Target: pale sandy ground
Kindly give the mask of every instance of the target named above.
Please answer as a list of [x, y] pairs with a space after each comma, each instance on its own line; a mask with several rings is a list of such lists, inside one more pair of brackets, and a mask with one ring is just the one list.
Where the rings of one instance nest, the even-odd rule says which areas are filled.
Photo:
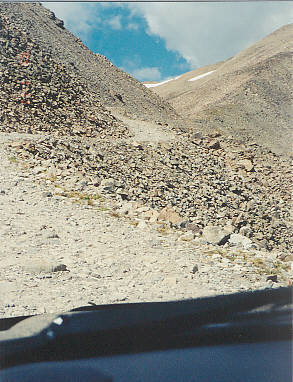
[[[131, 225], [129, 219], [111, 216], [111, 210], [104, 211], [99, 205], [75, 204], [68, 198], [56, 195], [55, 187], [49, 184], [39, 183], [38, 176], [34, 170], [24, 169], [21, 162], [17, 162], [5, 153], [5, 146], [10, 142], [19, 140], [23, 138], [34, 139], [32, 135], [14, 133], [10, 134], [0, 133], [0, 291], [0, 317], [57, 312], [92, 303], [99, 304], [123, 302], [154, 301], [184, 299], [280, 285], [266, 282], [266, 276], [260, 275], [255, 266], [241, 256], [232, 262], [212, 246], [201, 247], [192, 242], [178, 241], [178, 233], [163, 234], [157, 231], [158, 226], [138, 219], [138, 226]], [[198, 265], [198, 271], [193, 273], [194, 265]]]

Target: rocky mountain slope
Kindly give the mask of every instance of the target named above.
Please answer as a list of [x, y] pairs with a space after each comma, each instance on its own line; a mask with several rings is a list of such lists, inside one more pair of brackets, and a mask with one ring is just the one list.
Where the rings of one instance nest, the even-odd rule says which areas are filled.
[[[118, 232], [118, 225], [101, 216], [97, 225], [95, 218], [104, 208], [104, 201], [112, 219], [126, 220], [133, 227], [138, 227], [129, 262], [133, 263], [140, 239], [144, 240], [150, 229], [157, 231], [149, 237], [155, 240], [157, 234], [162, 236], [174, 234], [172, 248], [176, 253], [174, 259], [179, 261], [177, 242], [188, 243], [191, 258], [194, 250], [203, 261], [211, 247], [215, 255], [239, 261], [235, 271], [243, 266], [246, 270], [229, 286], [217, 289], [217, 293], [239, 290], [237, 285], [250, 270], [261, 264], [264, 279], [252, 277], [246, 286], [260, 280], [259, 287], [264, 287], [267, 277], [271, 277], [270, 282], [290, 283], [291, 239], [291, 168], [287, 157], [278, 155], [253, 142], [245, 143], [216, 131], [196, 131], [175, 118], [171, 127], [165, 115], [173, 110], [150, 90], [125, 74], [108, 64], [104, 66], [98, 61], [88, 69], [99, 77], [106, 68], [112, 68], [107, 80], [107, 89], [120, 85], [117, 100], [123, 104], [121, 110], [106, 100], [107, 95], [95, 91], [87, 77], [85, 60], [98, 60], [93, 54], [64, 29], [62, 23], [39, 4], [0, 3], [0, 124], [2, 169], [1, 178], [6, 185], [0, 193], [0, 205], [3, 221], [0, 227], [1, 242], [9, 242], [9, 252], [3, 255], [8, 262], [3, 275], [8, 275], [6, 286], [16, 277], [23, 277], [23, 269], [18, 265], [19, 255], [32, 260], [34, 254], [59, 259], [60, 243], [56, 235], [43, 237], [44, 232], [58, 217], [58, 230], [64, 230], [63, 250], [82, 251], [84, 258], [75, 262], [72, 253], [65, 252], [67, 261], [77, 273], [81, 266], [84, 273], [90, 251], [91, 267], [95, 269], [95, 262], [103, 248], [96, 245], [97, 238], [106, 233], [109, 227]], [[126, 256], [133, 229], [125, 236], [121, 234], [108, 236], [112, 244], [110, 255], [101, 257], [105, 263], [101, 278], [115, 280], [110, 296], [123, 277], [119, 269], [121, 263], [120, 254]], [[154, 284], [147, 274], [153, 269], [138, 261], [137, 269], [124, 287]], [[187, 297], [193, 281], [185, 283], [184, 277], [178, 298]], [[158, 270], [166, 279], [169, 271], [165, 258]], [[70, 70], [71, 55], [81, 62], [78, 70]], [[61, 55], [62, 44], [71, 43], [70, 56]], [[21, 168], [29, 179], [24, 188], [20, 185]], [[176, 277], [170, 280], [173, 290], [177, 289], [178, 272], [171, 268]], [[74, 229], [65, 228], [71, 212], [74, 216]], [[37, 226], [38, 213], [34, 209], [42, 211], [42, 227]], [[217, 257], [208, 272], [217, 274]], [[147, 120], [144, 113], [152, 107], [152, 120]], [[87, 228], [87, 216], [85, 210], [92, 210], [89, 219], [91, 228]], [[49, 47], [52, 43], [60, 44], [59, 51]], [[168, 284], [163, 294], [156, 294], [156, 298], [165, 298]], [[152, 251], [146, 241], [143, 252]], [[93, 235], [86, 246], [89, 229]], [[10, 256], [15, 258], [15, 264], [8, 263]], [[79, 246], [75, 242], [75, 233], [79, 235]], [[83, 275], [79, 278], [73, 278], [74, 282], [88, 277]], [[10, 167], [18, 163], [18, 172]], [[70, 275], [65, 277], [71, 289]], [[214, 285], [222, 283], [220, 275]], [[161, 255], [169, 255], [162, 247]], [[78, 233], [76, 228], [79, 224], [83, 227]], [[190, 270], [193, 258], [187, 263]], [[150, 288], [137, 288], [147, 292]], [[270, 259], [271, 267], [264, 261]], [[46, 288], [51, 281], [45, 280]], [[67, 214], [61, 213], [63, 206]], [[92, 246], [99, 252], [91, 251]], [[24, 214], [25, 220], [18, 218]]]
[[[56, 65], [61, 65], [65, 71], [87, 86], [89, 92], [96, 96], [104, 106], [112, 108], [113, 112], [126, 113], [145, 119], [153, 121], [172, 121], [172, 118], [176, 116], [174, 109], [159, 97], [151, 92], [128, 74], [115, 67], [107, 58], [98, 54], [92, 52], [77, 38], [71, 33], [65, 29], [62, 21], [56, 18], [54, 14], [39, 3], [8, 3], [0, 3], [0, 8], [1, 14], [7, 18], [7, 21], [13, 22], [13, 26], [24, 33], [29, 40], [40, 46], [43, 54], [53, 54]], [[44, 70], [45, 62], [40, 69]], [[23, 50], [28, 49], [24, 45]]]
[[150, 88], [155, 92], [170, 102], [177, 112], [185, 117], [192, 119], [198, 128], [215, 128], [244, 140], [248, 138], [276, 152], [288, 154], [292, 153], [292, 122], [293, 88], [292, 83], [293, 23], [284, 26], [225, 62], [221, 62], [192, 71], [181, 76], [177, 79], [155, 87]]
[[29, 131], [33, 133], [37, 131], [49, 132], [53, 130], [55, 134], [83, 135], [103, 137], [105, 135], [118, 136], [122, 134], [127, 135], [127, 129], [117, 122], [115, 117], [89, 92], [87, 87], [77, 77], [73, 75], [61, 64], [55, 59], [55, 55], [32, 39], [5, 16], [1, 16], [1, 25], [0, 36], [1, 40], [0, 55], [1, 86], [0, 91], [0, 118], [2, 131]]

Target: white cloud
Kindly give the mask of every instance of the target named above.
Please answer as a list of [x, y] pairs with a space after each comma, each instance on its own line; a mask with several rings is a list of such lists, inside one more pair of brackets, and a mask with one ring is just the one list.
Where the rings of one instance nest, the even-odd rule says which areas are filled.
[[134, 77], [140, 81], [156, 81], [161, 79], [161, 75], [160, 70], [156, 67], [144, 67], [146, 68], [141, 68], [132, 70], [131, 73], [133, 76]]
[[112, 17], [111, 19], [107, 20], [106, 24], [108, 24], [112, 29], [117, 30], [121, 30], [122, 28], [121, 20], [121, 16], [119, 15]]
[[132, 14], [144, 17], [147, 23], [149, 34], [158, 36], [164, 39], [168, 50], [178, 51], [193, 67], [201, 66], [229, 58], [283, 25], [292, 22], [293, 16], [293, 4], [285, 2], [276, 2], [216, 3], [178, 3], [144, 2], [124, 4], [131, 10]]
[[[44, 2], [44, 6], [52, 10], [58, 18], [64, 20], [66, 28], [70, 29], [73, 33], [86, 40], [88, 32], [98, 28], [103, 28], [107, 25], [119, 31], [122, 27], [121, 19], [118, 10], [116, 16], [101, 20], [102, 8], [126, 8], [130, 11], [127, 20], [126, 29], [135, 31], [138, 27], [137, 16], [144, 17], [148, 28], [147, 32], [154, 37], [161, 38], [165, 41], [167, 49], [177, 53], [179, 57], [183, 57], [189, 64], [189, 69], [184, 63], [183, 71], [229, 58], [283, 25], [293, 21], [293, 3], [287, 2], [239, 2], [207, 3], [175, 2], [171, 3], [157, 2], [106, 3], [84, 2]], [[137, 75], [140, 76], [139, 71], [145, 69], [152, 70], [148, 79], [160, 80], [158, 68], [143, 68], [138, 70]], [[132, 73], [135, 69], [143, 66], [142, 62], [136, 62], [135, 66], [122, 65], [126, 68], [130, 68]]]
[[56, 17], [63, 20], [66, 28], [70, 29], [73, 33], [77, 33], [84, 36], [90, 31], [93, 26], [97, 26], [101, 21], [99, 17], [96, 12], [93, 12], [96, 8], [94, 3], [72, 2], [44, 2], [43, 5], [55, 13]]

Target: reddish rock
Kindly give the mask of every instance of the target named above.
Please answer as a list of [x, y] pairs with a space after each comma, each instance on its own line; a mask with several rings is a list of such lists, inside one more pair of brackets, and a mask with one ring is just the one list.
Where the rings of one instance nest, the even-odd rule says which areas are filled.
[[168, 206], [166, 206], [166, 207], [162, 209], [157, 219], [159, 221], [169, 222], [170, 223], [176, 225], [174, 224], [179, 224], [184, 220], [172, 207]]

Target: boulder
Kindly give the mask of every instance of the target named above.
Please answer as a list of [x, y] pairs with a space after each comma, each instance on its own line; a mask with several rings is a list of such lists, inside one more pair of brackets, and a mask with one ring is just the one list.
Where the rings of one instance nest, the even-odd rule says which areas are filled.
[[238, 162], [238, 165], [239, 163], [240, 167], [243, 167], [246, 171], [250, 172], [253, 171], [254, 167], [253, 163], [248, 159], [243, 159]]
[[217, 150], [221, 148], [220, 142], [218, 140], [215, 139], [211, 140], [208, 144], [208, 148], [211, 149]]
[[174, 225], [179, 224], [184, 220], [172, 207], [168, 206], [166, 206], [166, 207], [162, 209], [157, 218], [158, 221], [168, 222]]
[[109, 179], [103, 179], [100, 184], [99, 189], [101, 192], [106, 193], [113, 193], [115, 192], [116, 184], [115, 180], [111, 178], [107, 178]]
[[30, 273], [34, 274], [43, 273], [48, 273], [64, 271], [68, 271], [66, 264], [56, 263], [52, 261], [50, 262], [44, 259], [33, 259], [35, 260], [30, 260], [25, 262], [22, 266], [23, 270]]
[[209, 226], [204, 227], [202, 237], [202, 239], [211, 244], [222, 245], [226, 243], [231, 233], [231, 230], [227, 227], [224, 228], [219, 226], [207, 225]]
[[246, 249], [250, 249], [255, 246], [252, 241], [248, 238], [240, 234], [238, 234], [232, 233], [229, 240], [229, 245]]

